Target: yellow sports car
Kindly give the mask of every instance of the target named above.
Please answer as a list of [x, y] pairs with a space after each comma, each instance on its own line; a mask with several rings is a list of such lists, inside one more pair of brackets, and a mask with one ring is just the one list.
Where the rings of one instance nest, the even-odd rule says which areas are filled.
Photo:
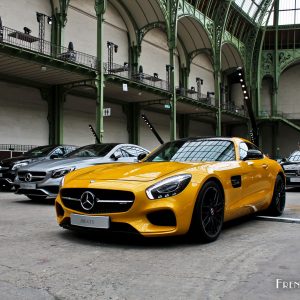
[[207, 242], [214, 241], [219, 235], [222, 228], [223, 222], [260, 211], [276, 216], [283, 212], [285, 204], [285, 177], [281, 166], [275, 161], [262, 154], [258, 148], [248, 141], [240, 138], [215, 138], [188, 138], [166, 143], [150, 154], [141, 162], [133, 164], [119, 163], [121, 164], [95, 166], [72, 172], [65, 177], [55, 203], [58, 222], [60, 226], [70, 229], [92, 229], [133, 232], [138, 233], [146, 237], [179, 235], [188, 234], [196, 240]]

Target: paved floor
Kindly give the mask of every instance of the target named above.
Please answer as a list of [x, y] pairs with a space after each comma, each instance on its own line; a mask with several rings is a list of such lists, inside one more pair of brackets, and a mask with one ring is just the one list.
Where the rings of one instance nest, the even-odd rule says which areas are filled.
[[[142, 240], [125, 236], [99, 237], [83, 236], [61, 229], [56, 223], [53, 202], [40, 203], [29, 201], [25, 197], [8, 193], [0, 193], [0, 299], [57, 299], [212, 299], [300, 299], [300, 288], [282, 289], [282, 281], [300, 281], [300, 262], [299, 258], [300, 248], [300, 224], [294, 223], [271, 222], [252, 218], [227, 225], [216, 242], [209, 244], [191, 244], [179, 238], [174, 239]], [[287, 207], [284, 217], [300, 218], [300, 190], [288, 191], [287, 200]], [[278, 280], [279, 289], [276, 288], [276, 280]]]

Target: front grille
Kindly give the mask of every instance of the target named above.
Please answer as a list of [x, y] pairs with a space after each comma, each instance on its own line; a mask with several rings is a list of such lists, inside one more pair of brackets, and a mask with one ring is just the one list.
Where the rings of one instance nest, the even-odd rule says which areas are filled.
[[285, 170], [285, 174], [290, 175], [298, 175], [298, 171], [296, 170]]
[[4, 166], [0, 167], [0, 172], [7, 172], [11, 169], [8, 167], [2, 167]]
[[[22, 171], [18, 172], [19, 181], [26, 182], [36, 182], [44, 180], [45, 176], [46, 176], [46, 172], [39, 172], [31, 171], [33, 172], [27, 171]], [[26, 180], [26, 176], [29, 174], [31, 175], [31, 179], [30, 180]]]
[[[134, 202], [135, 197], [132, 192], [115, 190], [97, 189], [85, 189], [79, 188], [77, 189], [62, 189], [60, 193], [61, 198], [63, 203], [67, 208], [81, 212], [89, 214], [102, 213], [110, 213], [125, 212], [129, 210], [132, 206]], [[81, 202], [81, 197], [83, 193], [89, 191], [95, 196], [94, 201], [94, 206], [89, 210], [83, 209]]]

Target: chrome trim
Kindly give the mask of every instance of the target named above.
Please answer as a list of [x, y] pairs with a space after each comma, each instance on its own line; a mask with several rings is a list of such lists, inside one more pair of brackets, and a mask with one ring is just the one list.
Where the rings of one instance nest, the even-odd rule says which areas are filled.
[[81, 200], [77, 198], [67, 197], [62, 197], [62, 200], [67, 200], [76, 201], [80, 202]]
[[[35, 196], [46, 196], [52, 198], [56, 198], [57, 196], [57, 194], [54, 194], [50, 193], [43, 189], [34, 189], [34, 191], [39, 191], [43, 193], [44, 193], [44, 195], [36, 194], [38, 193], [34, 193], [30, 192], [33, 190], [28, 189], [24, 189], [18, 188], [18, 190], [14, 193], [17, 194], [21, 194]], [[19, 190], [23, 191], [21, 192], [23, 193], [19, 193]], [[24, 191], [28, 191], [28, 193], [24, 193]]]
[[[99, 203], [103, 202], [104, 203], [114, 203], [125, 204], [132, 203], [135, 201], [133, 200], [110, 200], [100, 199], [96, 198], [96, 202]], [[81, 199], [69, 197], [62, 197], [62, 200], [67, 200], [80, 202], [81, 200]]]
[[131, 200], [108, 200], [100, 199], [96, 199], [97, 203], [102, 203], [100, 202], [107, 203], [116, 203], [123, 204], [132, 203], [135, 201]]

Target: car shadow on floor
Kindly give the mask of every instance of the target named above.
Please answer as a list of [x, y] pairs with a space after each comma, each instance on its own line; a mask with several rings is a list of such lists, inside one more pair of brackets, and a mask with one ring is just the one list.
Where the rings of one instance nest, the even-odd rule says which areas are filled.
[[187, 235], [170, 237], [156, 237], [146, 238], [138, 234], [133, 234], [116, 232], [94, 231], [76, 231], [64, 229], [58, 233], [61, 238], [71, 242], [93, 246], [119, 247], [130, 248], [135, 247], [143, 249], [144, 248], [155, 248], [198, 247], [214, 247], [218, 241], [222, 241], [222, 239], [226, 239], [226, 233], [235, 230], [239, 227], [244, 226], [251, 226], [251, 222], [255, 221], [253, 216], [249, 216], [225, 223], [220, 236], [215, 242], [207, 243], [196, 242], [190, 239]]
[[15, 203], [27, 205], [47, 205], [54, 206], [54, 203], [55, 199], [47, 199], [33, 200], [26, 198], [18, 200], [16, 200], [12, 201]]

